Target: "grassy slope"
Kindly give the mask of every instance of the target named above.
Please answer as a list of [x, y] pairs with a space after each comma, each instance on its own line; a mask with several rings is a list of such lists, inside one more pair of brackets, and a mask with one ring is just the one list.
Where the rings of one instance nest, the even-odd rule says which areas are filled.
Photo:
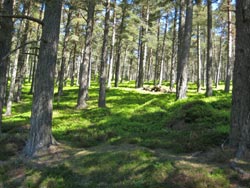
[[[143, 92], [133, 89], [134, 83], [127, 83], [118, 89], [112, 88], [107, 91], [107, 108], [103, 109], [97, 108], [98, 89], [94, 85], [90, 90], [88, 109], [78, 110], [74, 109], [77, 96], [77, 87], [66, 87], [60, 105], [54, 104], [53, 135], [63, 145], [50, 149], [49, 153], [39, 155], [35, 160], [24, 160], [19, 154], [23, 147], [28, 133], [31, 104], [31, 96], [24, 92], [24, 100], [19, 104], [15, 104], [13, 108], [13, 116], [4, 118], [3, 134], [0, 140], [0, 187], [108, 187], [170, 187], [177, 188], [230, 187], [239, 184], [246, 187], [250, 186], [249, 181], [239, 176], [227, 167], [228, 161], [233, 153], [229, 151], [221, 151], [217, 148], [228, 139], [229, 127], [229, 117], [231, 102], [231, 95], [215, 90], [215, 97], [205, 98], [203, 94], [196, 94], [194, 87], [190, 86], [188, 99], [176, 102], [174, 94], [153, 94], [149, 92]], [[24, 88], [28, 90], [29, 85]]]

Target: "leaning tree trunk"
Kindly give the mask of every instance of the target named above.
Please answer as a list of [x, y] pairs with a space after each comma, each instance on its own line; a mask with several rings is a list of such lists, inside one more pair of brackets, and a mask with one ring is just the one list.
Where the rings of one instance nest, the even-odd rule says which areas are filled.
[[249, 64], [250, 60], [250, 36], [250, 6], [249, 1], [245, 0], [236, 1], [236, 55], [234, 71], [233, 76], [233, 90], [231, 120], [230, 143], [232, 147], [238, 147], [237, 157], [242, 157], [248, 146], [249, 150], [250, 142], [250, 96], [250, 81], [249, 76], [250, 68]]
[[43, 28], [39, 53], [39, 59], [37, 67], [34, 92], [32, 108], [31, 121], [31, 126], [29, 138], [24, 150], [25, 154], [29, 156], [33, 156], [36, 152], [42, 149], [47, 149], [51, 145], [56, 143], [52, 135], [52, 120], [53, 104], [54, 82], [55, 67], [56, 63], [58, 46], [59, 37], [60, 21], [61, 14], [62, 0], [55, 0], [51, 1], [47, 0], [46, 3]]
[[[1, 24], [0, 31], [0, 79], [0, 133], [1, 135], [2, 119], [2, 115], [4, 102], [6, 90], [7, 80], [6, 75], [7, 77], [7, 69], [9, 60], [8, 53], [10, 52], [11, 46], [12, 33], [13, 27], [13, 23], [11, 18], [0, 18], [0, 26]], [[4, 14], [11, 15], [13, 14], [13, 0], [5, 0], [0, 3], [4, 3], [2, 5], [2, 9], [0, 9]]]
[[96, 6], [95, 0], [89, 0], [88, 3], [88, 14], [86, 32], [85, 39], [85, 43], [82, 62], [80, 65], [79, 82], [79, 87], [77, 103], [77, 109], [83, 109], [87, 107], [87, 103], [88, 89], [88, 78], [89, 74], [88, 73], [88, 69], [90, 58], [91, 49], [92, 41], [92, 36], [93, 32], [94, 22], [95, 4]]
[[227, 54], [228, 52], [227, 57], [227, 63], [226, 78], [225, 87], [224, 91], [228, 93], [229, 93], [230, 89], [230, 85], [232, 74], [232, 44], [233, 46], [232, 41], [232, 19], [231, 12], [230, 7], [231, 9], [230, 2], [232, 0], [227, 0], [227, 5], [228, 11], [227, 9], [228, 17], [228, 45]]
[[181, 99], [186, 98], [187, 84], [188, 74], [187, 63], [188, 65], [190, 47], [192, 30], [193, 7], [193, 3], [192, 0], [188, 0], [187, 3], [186, 15], [185, 24], [185, 28], [183, 38], [183, 43], [184, 44], [180, 45], [180, 57], [178, 58], [177, 79], [176, 98], [177, 100]]
[[109, 28], [110, 10], [110, 0], [106, 0], [106, 11], [105, 18], [104, 35], [102, 48], [101, 61], [100, 71], [99, 86], [100, 86], [99, 91], [99, 95], [98, 106], [101, 107], [106, 107], [106, 85], [105, 87], [106, 79], [106, 65], [108, 53], [108, 40]]
[[213, 81], [212, 78], [212, 63], [213, 59], [212, 46], [212, 0], [208, 0], [207, 3], [207, 59], [206, 76], [206, 95], [207, 97], [212, 96], [213, 93], [212, 88]]

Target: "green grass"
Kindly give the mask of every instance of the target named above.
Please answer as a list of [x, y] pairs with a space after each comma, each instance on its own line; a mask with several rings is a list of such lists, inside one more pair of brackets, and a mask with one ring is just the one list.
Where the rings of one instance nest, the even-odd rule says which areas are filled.
[[13, 115], [9, 117], [4, 117], [3, 135], [0, 140], [1, 149], [0, 156], [0, 161], [6, 161], [0, 167], [0, 186], [11, 187], [99, 187], [171, 187], [176, 188], [187, 187], [219, 187], [229, 187], [232, 183], [230, 178], [234, 177], [234, 181], [240, 182], [245, 185], [249, 185], [248, 181], [243, 182], [229, 169], [218, 164], [222, 161], [228, 161], [231, 153], [212, 152], [211, 157], [205, 157], [205, 162], [201, 162], [195, 158], [187, 158], [194, 152], [209, 152], [213, 149], [218, 147], [228, 138], [229, 130], [229, 122], [231, 103], [231, 94], [226, 94], [219, 90], [215, 91], [213, 97], [205, 98], [203, 94], [195, 94], [195, 86], [191, 84], [187, 99], [175, 102], [175, 95], [170, 93], [158, 94], [153, 94], [149, 92], [144, 92], [134, 89], [134, 82], [124, 82], [120, 88], [112, 88], [107, 90], [107, 108], [97, 108], [98, 90], [96, 82], [89, 90], [88, 108], [84, 110], [75, 109], [78, 87], [65, 87], [59, 106], [55, 101], [54, 105], [53, 126], [53, 135], [62, 145], [63, 149], [53, 154], [47, 155], [28, 162], [22, 158], [18, 157], [27, 139], [28, 133], [32, 96], [28, 94], [30, 85], [25, 83], [22, 103], [13, 105]]

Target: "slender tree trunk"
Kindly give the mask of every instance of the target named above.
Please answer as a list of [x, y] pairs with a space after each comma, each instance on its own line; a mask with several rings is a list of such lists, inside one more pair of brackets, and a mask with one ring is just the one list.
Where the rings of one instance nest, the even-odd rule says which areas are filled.
[[12, 69], [11, 80], [10, 85], [8, 98], [7, 103], [5, 115], [8, 116], [12, 115], [11, 114], [12, 103], [13, 101], [15, 89], [15, 84], [17, 72], [18, 59], [20, 51], [19, 48], [16, 53], [15, 59], [13, 65]]
[[108, 80], [107, 87], [110, 88], [111, 86], [112, 77], [113, 73], [113, 69], [114, 55], [115, 44], [116, 34], [116, 0], [114, 0], [113, 16], [112, 34], [111, 50], [110, 51], [110, 62], [109, 69]]
[[227, 9], [228, 17], [228, 42], [227, 61], [226, 78], [225, 87], [224, 91], [228, 93], [229, 93], [230, 89], [230, 85], [232, 74], [232, 58], [233, 60], [232, 53], [232, 25], [231, 21], [232, 23], [231, 9], [230, 11], [231, 5], [231, 0], [227, 0], [227, 5], [228, 11]]
[[[20, 40], [22, 41], [17, 41], [16, 48], [18, 48], [16, 52], [14, 61], [12, 67], [11, 80], [10, 84], [9, 93], [7, 101], [6, 111], [5, 114], [6, 116], [10, 116], [11, 114], [12, 103], [14, 99], [15, 89], [16, 80], [17, 76], [18, 63], [22, 63], [19, 61], [23, 61], [23, 54], [20, 53], [20, 49], [18, 47], [23, 45], [26, 41]], [[19, 26], [16, 37], [19, 39], [24, 31], [23, 30], [23, 20], [21, 20]], [[22, 12], [23, 15], [25, 15], [26, 7], [25, 5], [24, 8]], [[24, 51], [21, 52], [24, 53]], [[24, 48], [23, 46], [22, 48]], [[26, 31], [27, 33], [27, 30]]]
[[123, 3], [122, 14], [121, 22], [120, 27], [119, 36], [117, 46], [118, 44], [117, 51], [116, 65], [115, 70], [115, 87], [118, 87], [119, 83], [120, 75], [120, 63], [121, 55], [122, 43], [123, 35], [122, 37], [125, 27], [125, 16], [127, 12], [127, 0], [123, 0], [122, 3]]
[[[34, 88], [35, 78], [36, 80], [35, 75], [37, 67], [38, 56], [34, 56], [34, 60], [33, 64], [32, 75], [31, 85], [30, 89], [29, 94], [33, 94], [34, 92]], [[35, 53], [37, 53], [37, 49], [36, 48]]]
[[147, 81], [149, 82], [151, 78], [152, 67], [153, 61], [153, 49], [151, 48], [149, 52], [148, 61], [147, 76]]
[[201, 90], [201, 65], [202, 67], [201, 52], [200, 37], [200, 26], [198, 23], [197, 28], [197, 92], [200, 92]]
[[[37, 66], [38, 56], [35, 56], [34, 63], [33, 67], [32, 80], [31, 86], [29, 94], [33, 94], [34, 92], [34, 85], [35, 81], [36, 77], [35, 79], [35, 74]], [[40, 20], [42, 19], [45, 5], [44, 0], [41, 4], [41, 6], [39, 14], [39, 18]], [[40, 34], [40, 24], [38, 24], [36, 30], [37, 31], [36, 40], [39, 41], [41, 35]], [[36, 43], [34, 54], [38, 54], [38, 49], [39, 51], [38, 47], [39, 43], [37, 41], [37, 45]]]
[[176, 54], [176, 29], [177, 15], [178, 11], [177, 10], [177, 6], [175, 6], [174, 20], [173, 27], [173, 31], [172, 46], [171, 62], [170, 80], [170, 91], [172, 91], [174, 87], [175, 79], [175, 70]]
[[100, 78], [99, 85], [100, 83], [99, 95], [98, 106], [101, 107], [106, 107], [106, 85], [105, 87], [106, 79], [106, 69], [105, 71], [106, 66], [108, 51], [108, 39], [109, 29], [110, 11], [110, 0], [106, 0], [106, 8], [105, 21], [104, 32], [104, 36], [102, 48], [101, 62], [100, 73]]
[[124, 77], [125, 72], [125, 68], [127, 63], [127, 56], [128, 50], [128, 46], [125, 47], [124, 59], [122, 69], [121, 82], [122, 83], [124, 79], [125, 75]]
[[163, 77], [164, 66], [165, 58], [165, 54], [166, 42], [167, 32], [168, 20], [168, 16], [166, 16], [166, 20], [164, 32], [163, 44], [162, 45], [162, 50], [161, 54], [162, 54], [161, 60], [160, 71], [159, 83], [160, 87], [162, 85]]
[[160, 44], [159, 46], [160, 41], [159, 43], [160, 39], [160, 19], [158, 19], [157, 22], [157, 46], [156, 50], [155, 63], [154, 79], [154, 86], [156, 86], [158, 78], [158, 74], [159, 62], [159, 52], [160, 50], [159, 48]]
[[[29, 22], [30, 21], [26, 20], [25, 21], [24, 31], [22, 33], [20, 46], [21, 44], [22, 48], [20, 49], [20, 53], [18, 59], [18, 63], [16, 79], [16, 85], [17, 89], [14, 97], [16, 102], [20, 102], [21, 101], [22, 87], [25, 75], [27, 64], [25, 64], [25, 56], [24, 54], [27, 52], [27, 46], [24, 44], [27, 42], [30, 26]], [[27, 15], [30, 16], [30, 13], [31, 1], [28, 1], [25, 3], [24, 10], [27, 10]], [[27, 58], [28, 58], [28, 54], [26, 57]]]
[[88, 69], [90, 58], [91, 49], [92, 41], [92, 37], [93, 33], [95, 9], [96, 2], [92, 0], [89, 0], [88, 3], [88, 10], [87, 27], [85, 41], [85, 45], [83, 55], [82, 63], [80, 64], [79, 83], [79, 88], [77, 104], [77, 109], [83, 109], [87, 107], [87, 102], [86, 104], [88, 93], [88, 78], [89, 74], [88, 73]]
[[66, 59], [67, 51], [67, 44], [70, 32], [70, 26], [72, 13], [72, 9], [71, 11], [70, 9], [67, 18], [67, 20], [64, 33], [65, 33], [63, 40], [62, 52], [61, 65], [59, 73], [59, 83], [57, 100], [57, 104], [61, 103], [60, 102], [60, 98], [63, 93], [64, 80], [65, 74]]
[[[0, 53], [0, 133], [1, 135], [2, 121], [2, 116], [3, 108], [5, 97], [7, 81], [7, 69], [9, 61], [9, 57], [5, 57], [9, 52], [11, 48], [11, 41], [12, 37], [13, 23], [11, 18], [0, 18], [0, 25], [4, 27], [0, 27]], [[2, 3], [1, 11], [2, 11], [7, 14], [12, 15], [13, 13], [13, 0], [3, 0]]]
[[240, 1], [236, 1], [236, 55], [234, 71], [233, 76], [233, 90], [231, 120], [230, 143], [232, 147], [238, 147], [237, 156], [238, 158], [242, 157], [247, 149], [249, 149], [250, 139], [250, 104], [250, 81], [249, 76], [250, 68], [249, 64], [250, 60], [250, 46], [249, 48], [250, 40], [250, 13], [249, 15], [250, 10], [249, 1], [245, 0]]
[[54, 82], [55, 67], [56, 63], [59, 37], [60, 21], [61, 14], [62, 0], [55, 0], [51, 1], [47, 0], [46, 4], [43, 29], [39, 53], [39, 59], [37, 67], [35, 85], [32, 108], [31, 121], [31, 126], [29, 138], [24, 151], [27, 156], [33, 156], [38, 150], [45, 149], [52, 145], [56, 143], [52, 135], [52, 120], [53, 104]]
[[219, 57], [217, 69], [216, 78], [216, 88], [218, 88], [221, 75], [220, 77], [221, 70], [222, 60], [222, 37], [220, 37], [219, 53], [218, 55]]
[[[143, 87], [144, 79], [144, 69], [146, 64], [147, 56], [147, 42], [145, 41], [141, 41], [141, 50], [140, 57], [139, 70], [138, 79], [137, 88], [139, 88]], [[149, 0], [147, 0], [146, 11], [146, 13], [145, 14], [144, 5], [142, 8], [142, 14], [143, 18], [144, 16], [146, 17], [145, 21], [146, 25], [144, 28], [142, 25], [142, 38], [144, 35], [145, 37], [148, 32], [148, 28], [149, 14]]]
[[187, 85], [187, 81], [188, 73], [187, 66], [189, 58], [190, 45], [191, 41], [192, 27], [193, 7], [193, 3], [192, 0], [187, 0], [186, 16], [185, 23], [185, 28], [183, 38], [183, 44], [179, 46], [182, 48], [179, 50], [180, 54], [179, 53], [180, 56], [178, 64], [177, 73], [177, 81], [176, 98], [177, 100], [181, 99], [186, 98]]
[[71, 84], [69, 85], [74, 86], [74, 85], [75, 79], [74, 81], [75, 77], [75, 68], [76, 64], [75, 66], [76, 62], [76, 54], [77, 48], [77, 44], [75, 41], [74, 45], [73, 54], [72, 65], [71, 80]]
[[212, 45], [213, 47], [212, 42], [212, 0], [208, 0], [207, 3], [207, 60], [206, 77], [206, 95], [207, 97], [212, 96], [213, 92], [212, 87], [213, 82], [212, 77], [212, 62], [213, 60]]

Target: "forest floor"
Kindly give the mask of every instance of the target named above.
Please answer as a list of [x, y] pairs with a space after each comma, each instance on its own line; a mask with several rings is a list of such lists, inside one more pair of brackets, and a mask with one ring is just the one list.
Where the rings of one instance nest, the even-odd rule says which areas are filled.
[[[100, 187], [107, 188], [117, 187], [181, 188], [250, 188], [250, 179], [248, 175], [238, 173], [230, 167], [230, 162], [234, 157], [234, 152], [227, 147], [229, 130], [229, 123], [231, 104], [231, 94], [224, 93], [220, 90], [215, 90], [213, 97], [205, 98], [203, 93], [197, 95], [194, 84], [189, 86], [187, 100], [175, 101], [175, 93], [145, 91], [133, 89], [134, 83], [123, 83], [120, 88], [112, 88], [107, 90], [107, 108], [97, 108], [98, 89], [96, 85], [91, 86], [89, 94], [88, 108], [83, 110], [75, 109], [78, 87], [65, 87], [64, 92], [59, 104], [54, 103], [53, 127], [53, 135], [60, 144], [56, 146], [51, 146], [48, 151], [38, 153], [35, 158], [29, 159], [22, 156], [22, 150], [28, 137], [32, 96], [28, 94], [30, 84], [26, 83], [22, 103], [14, 104], [12, 116], [4, 117], [3, 133], [0, 138], [0, 188], [19, 188], [24, 187], [37, 188], [41, 187], [52, 188]], [[250, 160], [240, 160], [237, 165], [247, 172], [250, 171]]]

